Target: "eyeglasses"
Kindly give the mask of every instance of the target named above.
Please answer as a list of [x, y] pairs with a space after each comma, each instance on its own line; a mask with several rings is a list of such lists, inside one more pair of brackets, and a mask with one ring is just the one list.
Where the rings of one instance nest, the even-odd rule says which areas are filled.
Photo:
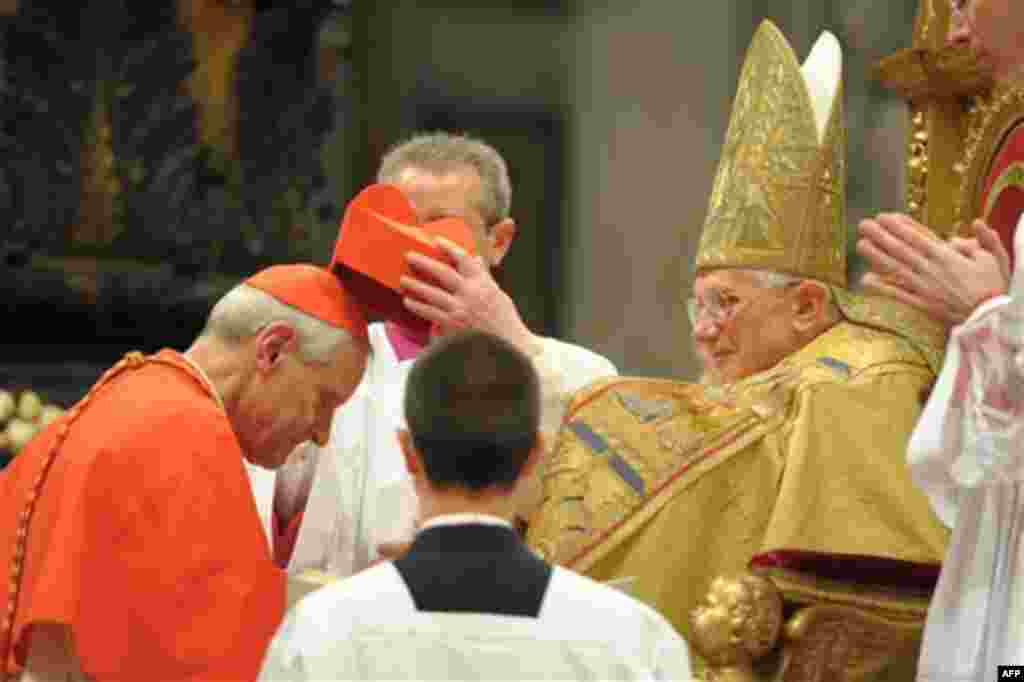
[[712, 290], [706, 293], [703, 301], [690, 297], [686, 302], [688, 315], [691, 326], [695, 328], [700, 319], [705, 318], [717, 325], [721, 325], [734, 315], [738, 306], [742, 303], [742, 300], [734, 296], [724, 295], [716, 290]]
[[730, 320], [745, 307], [772, 291], [778, 291], [796, 286], [800, 282], [792, 282], [779, 287], [770, 287], [763, 289], [761, 293], [745, 300], [735, 296], [722, 293], [713, 289], [705, 293], [703, 302], [691, 297], [686, 302], [688, 316], [692, 328], [696, 328], [698, 322], [702, 319], [707, 319], [719, 326]]

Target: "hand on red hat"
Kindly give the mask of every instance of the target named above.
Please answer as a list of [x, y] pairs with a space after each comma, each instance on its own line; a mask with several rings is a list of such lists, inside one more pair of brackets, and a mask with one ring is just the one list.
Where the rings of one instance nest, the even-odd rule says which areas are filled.
[[407, 252], [406, 258], [412, 269], [419, 277], [402, 276], [403, 302], [407, 309], [434, 324], [437, 333], [442, 335], [465, 329], [473, 329], [491, 333], [512, 343], [529, 356], [541, 352], [539, 341], [530, 331], [520, 316], [514, 302], [497, 284], [482, 258], [468, 254], [463, 249], [441, 237], [437, 241], [456, 267], [416, 252]]

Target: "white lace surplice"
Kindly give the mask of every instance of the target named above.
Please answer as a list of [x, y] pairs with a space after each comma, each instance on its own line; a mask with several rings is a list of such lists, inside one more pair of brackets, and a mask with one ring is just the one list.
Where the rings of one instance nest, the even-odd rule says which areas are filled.
[[[908, 457], [914, 479], [929, 496], [938, 515], [954, 531], [928, 615], [918, 674], [919, 682], [995, 680], [997, 665], [1024, 664], [1024, 546], [1021, 527], [1024, 522], [1024, 295], [1024, 274], [1019, 267], [1014, 277], [1010, 295], [992, 300], [952, 332], [943, 370], [910, 442]], [[1016, 245], [1018, 254], [1024, 254], [1024, 245]]]

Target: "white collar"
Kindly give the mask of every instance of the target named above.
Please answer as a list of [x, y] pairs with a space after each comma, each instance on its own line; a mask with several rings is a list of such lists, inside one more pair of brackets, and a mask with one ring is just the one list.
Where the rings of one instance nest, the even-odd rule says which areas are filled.
[[420, 528], [421, 531], [429, 528], [472, 524], [481, 525], [501, 526], [513, 529], [512, 524], [503, 518], [487, 514], [469, 513], [455, 513], [453, 514], [445, 514], [433, 517], [425, 521]]

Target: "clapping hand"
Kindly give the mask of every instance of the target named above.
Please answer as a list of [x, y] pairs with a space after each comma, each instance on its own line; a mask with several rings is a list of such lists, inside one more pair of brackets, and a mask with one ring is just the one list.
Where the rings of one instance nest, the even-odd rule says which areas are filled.
[[908, 216], [901, 214], [880, 214], [876, 218], [863, 220], [859, 225], [860, 237], [856, 249], [869, 263], [872, 269], [862, 280], [863, 287], [868, 292], [893, 298], [918, 309], [946, 325], [955, 325], [963, 322], [980, 303], [1007, 290], [1010, 277], [1010, 259], [997, 234], [982, 221], [974, 221], [974, 238], [954, 238], [947, 242], [934, 237], [927, 228]]

